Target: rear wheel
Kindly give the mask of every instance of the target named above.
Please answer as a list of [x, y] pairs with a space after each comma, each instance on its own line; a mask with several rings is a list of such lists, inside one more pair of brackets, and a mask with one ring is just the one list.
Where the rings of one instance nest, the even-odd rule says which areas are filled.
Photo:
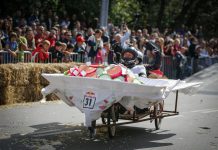
[[154, 108], [153, 115], [155, 119], [154, 118], [155, 122], [155, 126], [156, 130], [159, 130], [161, 125], [162, 119], [161, 115], [162, 117], [163, 108], [163, 102], [164, 101], [160, 102], [154, 105]]

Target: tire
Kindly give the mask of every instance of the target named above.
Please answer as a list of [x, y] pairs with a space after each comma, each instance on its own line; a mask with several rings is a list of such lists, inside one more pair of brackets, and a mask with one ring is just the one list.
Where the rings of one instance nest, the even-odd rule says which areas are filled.
[[155, 118], [161, 116], [162, 116], [163, 108], [163, 102], [162, 102], [155, 104], [154, 109], [154, 110], [153, 114], [154, 112], [153, 116], [155, 117], [154, 121], [155, 119], [155, 129], [158, 130], [159, 130], [161, 125], [162, 119], [162, 117], [158, 118]]
[[91, 126], [92, 127], [88, 127], [89, 131], [89, 134], [91, 139], [95, 138], [96, 132], [96, 121], [92, 121]]
[[107, 124], [106, 119], [107, 118], [101, 117], [102, 123], [102, 124], [106, 125]]
[[[116, 122], [117, 118], [116, 117], [115, 107], [113, 104], [109, 109], [107, 119], [107, 125], [109, 125], [108, 128], [108, 135], [111, 139], [112, 138], [115, 136], [116, 130]], [[109, 126], [112, 125], [114, 126]]]

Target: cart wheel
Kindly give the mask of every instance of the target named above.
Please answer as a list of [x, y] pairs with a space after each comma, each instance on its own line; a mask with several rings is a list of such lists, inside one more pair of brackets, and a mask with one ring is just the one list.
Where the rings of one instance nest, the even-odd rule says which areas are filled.
[[88, 127], [90, 135], [90, 138], [93, 139], [95, 137], [96, 133], [96, 121], [92, 121], [91, 126], [92, 127]]
[[102, 122], [102, 124], [108, 124], [106, 122], [106, 118], [102, 117], [101, 116]]
[[157, 104], [154, 106], [154, 113], [153, 111], [154, 114], [153, 115], [155, 118], [155, 126], [156, 130], [159, 130], [161, 125], [162, 118], [160, 117], [161, 118], [156, 118], [157, 117], [162, 116], [163, 108], [163, 102], [161, 102]]
[[[108, 128], [108, 133], [110, 138], [114, 137], [115, 136], [116, 128], [116, 122], [117, 118], [116, 117], [115, 107], [113, 104], [109, 109], [107, 119], [107, 125], [109, 125]], [[109, 126], [112, 125], [114, 126]]]

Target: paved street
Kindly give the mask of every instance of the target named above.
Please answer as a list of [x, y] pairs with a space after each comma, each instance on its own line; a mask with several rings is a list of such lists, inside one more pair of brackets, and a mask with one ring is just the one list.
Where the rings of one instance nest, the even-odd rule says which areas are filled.
[[[18, 150], [29, 149], [44, 149], [48, 150], [59, 149], [68, 149], [83, 150], [87, 149], [104, 150], [137, 150], [141, 149], [170, 150], [218, 150], [218, 65], [215, 65], [203, 71], [190, 78], [189, 81], [202, 81], [204, 83], [197, 94], [193, 96], [180, 94], [179, 96], [178, 111], [181, 113], [177, 116], [164, 118], [160, 130], [154, 130], [154, 123], [145, 122], [122, 126], [118, 126], [116, 136], [114, 139], [108, 139], [106, 131], [102, 129], [97, 131], [96, 139], [92, 140], [88, 138], [88, 133], [86, 129], [83, 125], [84, 117], [82, 113], [74, 107], [69, 107], [61, 101], [49, 102], [44, 104], [36, 103], [31, 103], [7, 106], [0, 106], [0, 150], [14, 149]], [[165, 101], [165, 109], [173, 109], [174, 103], [175, 93], [172, 93]]]

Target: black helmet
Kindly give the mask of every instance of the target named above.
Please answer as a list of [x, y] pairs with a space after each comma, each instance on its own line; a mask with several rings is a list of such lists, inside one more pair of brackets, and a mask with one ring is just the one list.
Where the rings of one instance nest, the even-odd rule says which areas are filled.
[[146, 43], [146, 50], [155, 51], [160, 51], [160, 47], [156, 44], [153, 42], [150, 41]]
[[[134, 67], [138, 56], [138, 52], [137, 51], [134, 47], [130, 46], [131, 47], [128, 47], [122, 51], [121, 56], [122, 60], [121, 60], [124, 65], [129, 68], [130, 68]], [[132, 54], [134, 56], [131, 58], [124, 57], [126, 56], [123, 54], [127, 53], [127, 52]]]
[[137, 53], [138, 53], [137, 57], [138, 61], [137, 65], [141, 64], [143, 61], [143, 53], [142, 52], [138, 50]]

